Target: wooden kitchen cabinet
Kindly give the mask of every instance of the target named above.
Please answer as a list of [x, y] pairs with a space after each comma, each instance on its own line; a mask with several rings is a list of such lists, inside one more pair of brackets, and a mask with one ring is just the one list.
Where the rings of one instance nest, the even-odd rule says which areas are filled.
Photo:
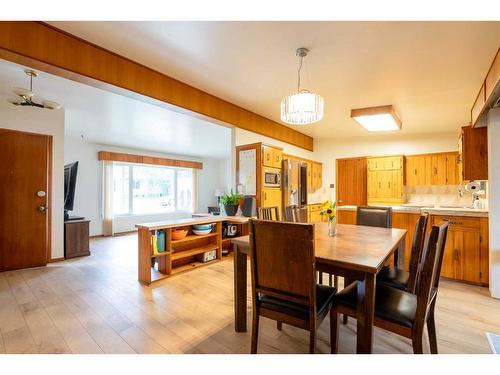
[[308, 221], [310, 223], [317, 223], [326, 221], [326, 217], [324, 217], [320, 214], [322, 206], [322, 204], [321, 203], [317, 203], [315, 204], [311, 204], [307, 205], [307, 209]]
[[281, 189], [277, 188], [263, 188], [261, 198], [262, 198], [262, 202], [260, 207], [277, 207], [279, 208], [279, 212], [282, 212], [282, 198]]
[[429, 231], [431, 226], [440, 223], [444, 220], [449, 220], [449, 227], [443, 260], [441, 276], [453, 279], [481, 285], [488, 285], [488, 281], [489, 277], [488, 272], [488, 219], [476, 217], [446, 216], [432, 215], [428, 229]]
[[280, 168], [282, 167], [281, 162], [282, 164], [282, 151], [281, 149], [266, 145], [262, 145], [262, 163], [264, 166], [276, 168]]
[[341, 210], [337, 209], [337, 223], [341, 224], [345, 224], [356, 225], [357, 220], [356, 217], [356, 210]]
[[313, 187], [312, 174], [313, 176], [312, 169], [312, 165], [313, 165], [311, 161], [306, 161], [307, 169], [307, 190], [308, 192], [312, 192], [313, 191]]
[[367, 188], [368, 204], [372, 204], [385, 203], [394, 204], [403, 202], [404, 161], [403, 156], [395, 156], [393, 157], [372, 157], [367, 159], [368, 170], [367, 173]]
[[431, 158], [431, 176], [432, 185], [446, 185], [446, 154], [434, 154]]
[[322, 187], [322, 163], [313, 161], [311, 164], [312, 164], [312, 177], [311, 188], [312, 186], [311, 192], [313, 192], [317, 190]]
[[487, 128], [473, 128], [468, 126], [466, 127], [462, 127], [459, 141], [460, 157], [462, 173], [461, 180], [465, 181], [478, 180], [488, 180], [488, 175]]
[[338, 205], [352, 205], [361, 206], [367, 204], [367, 163], [366, 158], [362, 157], [360, 158], [338, 159], [336, 161], [336, 200]]
[[406, 156], [406, 186], [431, 185], [455, 185], [459, 184], [459, 157], [457, 152], [447, 152], [443, 153], [427, 154]]

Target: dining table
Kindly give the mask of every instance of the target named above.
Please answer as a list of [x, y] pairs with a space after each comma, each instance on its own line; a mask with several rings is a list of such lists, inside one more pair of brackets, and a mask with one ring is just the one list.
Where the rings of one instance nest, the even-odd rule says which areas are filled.
[[[357, 353], [371, 353], [373, 345], [373, 329], [375, 305], [376, 277], [380, 270], [390, 262], [392, 256], [395, 267], [404, 268], [406, 230], [403, 229], [341, 224], [337, 224], [336, 236], [330, 237], [328, 231], [328, 223], [315, 223], [315, 256], [316, 270], [343, 277], [350, 282], [357, 281], [357, 293], [358, 297], [357, 312], [357, 334], [356, 349]], [[234, 302], [235, 328], [236, 332], [247, 332], [247, 261], [250, 251], [250, 236], [242, 236], [232, 240], [234, 252]]]

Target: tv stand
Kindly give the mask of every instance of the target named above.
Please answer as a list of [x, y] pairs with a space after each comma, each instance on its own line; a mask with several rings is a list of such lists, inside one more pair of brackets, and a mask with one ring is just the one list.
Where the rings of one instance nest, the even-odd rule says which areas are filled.
[[65, 220], [64, 225], [64, 255], [65, 259], [73, 258], [77, 257], [90, 255], [89, 242], [89, 226], [90, 220], [85, 220], [85, 218], [79, 217], [69, 217], [69, 220]]

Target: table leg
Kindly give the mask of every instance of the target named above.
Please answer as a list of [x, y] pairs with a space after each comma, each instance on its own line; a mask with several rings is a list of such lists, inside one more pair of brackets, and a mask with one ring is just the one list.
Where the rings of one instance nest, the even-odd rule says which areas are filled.
[[405, 268], [404, 261], [405, 256], [405, 252], [406, 234], [401, 240], [397, 249], [394, 254], [394, 265], [396, 268], [403, 269]]
[[375, 285], [376, 279], [374, 274], [368, 273], [365, 276], [364, 280], [358, 282], [357, 291], [358, 298], [357, 313], [357, 354], [368, 354], [372, 353], [373, 335], [374, 312], [375, 306]]
[[235, 322], [235, 332], [247, 332], [247, 255], [239, 251], [238, 246], [233, 244], [234, 256], [234, 300]]

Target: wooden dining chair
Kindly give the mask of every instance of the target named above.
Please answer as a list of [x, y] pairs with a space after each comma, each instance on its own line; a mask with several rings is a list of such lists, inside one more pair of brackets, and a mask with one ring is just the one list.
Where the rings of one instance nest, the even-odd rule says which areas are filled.
[[357, 207], [356, 220], [356, 224], [359, 225], [380, 227], [391, 228], [392, 226], [392, 207], [362, 206]]
[[279, 221], [279, 208], [277, 207], [259, 207], [257, 210], [257, 215], [258, 219], [265, 220], [272, 220]]
[[409, 272], [395, 267], [384, 267], [377, 276], [377, 285], [381, 284], [393, 287], [413, 293], [415, 293], [415, 290], [418, 277], [419, 266], [421, 259], [424, 246], [425, 235], [428, 218], [428, 214], [422, 214], [416, 222], [412, 243], [409, 266]]
[[251, 219], [249, 225], [250, 250], [253, 308], [251, 354], [257, 353], [257, 348], [260, 316], [276, 320], [280, 330], [283, 323], [310, 331], [310, 339], [309, 352], [314, 354], [315, 350], [317, 328], [329, 313], [336, 288], [316, 284], [315, 272], [314, 225], [310, 224], [277, 222]]
[[285, 207], [284, 217], [284, 221], [288, 222], [299, 223], [306, 223], [308, 222], [307, 213], [307, 207], [289, 206]]
[[[426, 322], [427, 326], [431, 353], [436, 355], [438, 352], [434, 313], [444, 252], [448, 229], [448, 222], [444, 221], [441, 225], [434, 225], [427, 239], [420, 267], [420, 273], [415, 294], [384, 285], [378, 285], [376, 289], [374, 325], [378, 327], [411, 339], [414, 353], [423, 354], [423, 332]], [[331, 312], [331, 343], [332, 353], [338, 353], [339, 312], [356, 318], [357, 313], [358, 296], [357, 291], [359, 281], [356, 281], [336, 294]]]

